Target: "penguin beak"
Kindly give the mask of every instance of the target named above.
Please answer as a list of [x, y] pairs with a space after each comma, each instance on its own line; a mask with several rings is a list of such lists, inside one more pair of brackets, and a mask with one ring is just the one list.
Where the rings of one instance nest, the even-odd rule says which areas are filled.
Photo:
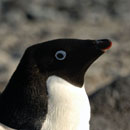
[[110, 40], [106, 39], [102, 39], [100, 40], [96, 40], [96, 44], [99, 49], [104, 52], [105, 52], [109, 49], [111, 48], [112, 44], [112, 42]]

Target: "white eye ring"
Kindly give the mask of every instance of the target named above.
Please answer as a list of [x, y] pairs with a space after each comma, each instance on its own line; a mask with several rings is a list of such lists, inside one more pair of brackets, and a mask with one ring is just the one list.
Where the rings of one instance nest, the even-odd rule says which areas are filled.
[[64, 60], [66, 57], [66, 52], [62, 50], [58, 51], [55, 53], [55, 58], [58, 60]]

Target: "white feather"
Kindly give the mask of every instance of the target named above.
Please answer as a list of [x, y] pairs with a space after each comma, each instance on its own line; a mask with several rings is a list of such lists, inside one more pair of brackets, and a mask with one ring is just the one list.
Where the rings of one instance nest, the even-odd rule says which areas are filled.
[[55, 76], [51, 76], [47, 79], [47, 83], [48, 97], [48, 113], [47, 113], [45, 122], [43, 123], [42, 130], [89, 130], [90, 111], [90, 106], [89, 102], [88, 97], [86, 94], [85, 89], [84, 87], [80, 88], [71, 84], [63, 79], [59, 77]]
[[0, 130], [16, 130], [14, 129], [13, 129], [1, 123], [0, 124]]

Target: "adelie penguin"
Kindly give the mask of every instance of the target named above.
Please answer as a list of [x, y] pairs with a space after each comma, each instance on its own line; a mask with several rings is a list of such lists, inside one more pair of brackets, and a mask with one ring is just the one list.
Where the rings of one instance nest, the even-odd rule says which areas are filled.
[[89, 130], [90, 110], [90, 105], [85, 91], [84, 84], [84, 76], [86, 71], [92, 63], [108, 49], [112, 46], [112, 42], [106, 39], [102, 40], [90, 40], [68, 39], [58, 39], [34, 45], [28, 48], [22, 58], [16, 70], [12, 76], [4, 92], [0, 96], [0, 122], [3, 127], [6, 126], [13, 129], [22, 130]]

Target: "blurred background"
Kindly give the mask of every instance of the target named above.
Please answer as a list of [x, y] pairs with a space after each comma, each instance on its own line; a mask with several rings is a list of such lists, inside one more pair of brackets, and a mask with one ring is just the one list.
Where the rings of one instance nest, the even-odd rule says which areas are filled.
[[91, 130], [130, 130], [130, 64], [130, 7], [130, 1], [128, 0], [61, 0], [0, 0], [0, 91], [4, 91], [3, 90], [19, 62], [19, 61], [23, 54], [25, 49], [29, 46], [38, 43], [58, 38], [67, 38], [90, 39], [102, 39], [107, 38], [112, 40], [113, 44], [112, 48], [105, 54], [98, 59], [90, 68], [86, 75], [86, 89], [90, 99], [92, 110], [92, 116], [90, 124], [91, 126]]

